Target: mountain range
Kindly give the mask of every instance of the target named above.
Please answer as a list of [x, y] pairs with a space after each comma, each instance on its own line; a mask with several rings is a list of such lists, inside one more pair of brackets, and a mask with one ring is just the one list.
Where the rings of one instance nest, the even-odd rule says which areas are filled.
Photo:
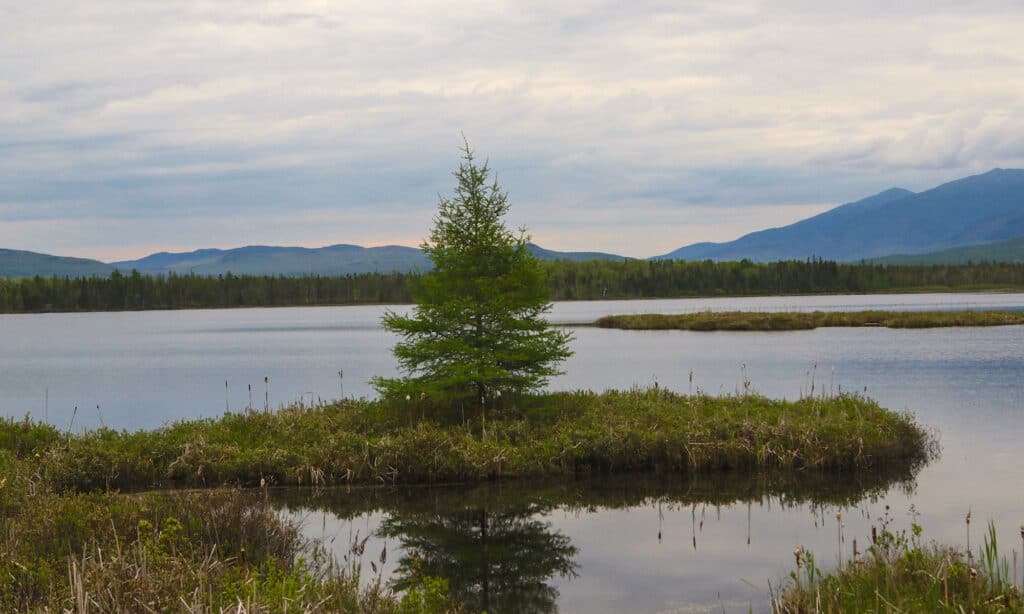
[[[765, 261], [816, 258], [840, 261], [868, 261], [898, 264], [953, 264], [971, 261], [1024, 261], [1024, 169], [995, 169], [983, 174], [962, 178], [919, 193], [896, 187], [786, 226], [757, 231], [728, 242], [691, 244], [653, 259]], [[400, 246], [365, 247], [342, 244], [319, 248], [250, 246], [233, 249], [204, 249], [181, 253], [158, 252], [140, 259], [109, 263], [0, 248], [0, 277], [106, 275], [115, 270], [149, 274], [168, 273], [214, 275], [222, 273], [284, 275], [337, 275], [379, 272], [426, 270], [430, 262], [419, 248]], [[537, 257], [547, 260], [625, 259], [617, 255], [600, 252], [564, 252], [549, 250], [531, 243], [530, 248]]]
[[855, 202], [849, 203], [787, 226], [754, 232], [726, 243], [698, 243], [680, 248], [659, 258], [698, 260], [733, 260], [748, 259], [758, 261], [816, 258], [840, 261], [854, 261], [898, 254], [922, 254], [963, 246], [996, 242], [1024, 236], [1024, 170], [995, 169], [989, 172], [953, 181], [920, 193], [894, 188]]
[[[265, 246], [249, 246], [233, 249], [203, 249], [180, 253], [158, 252], [139, 259], [106, 263], [95, 260], [55, 256], [26, 251], [0, 249], [0, 277], [50, 276], [54, 275], [74, 277], [96, 275], [107, 276], [115, 270], [123, 272], [138, 271], [144, 274], [175, 273], [179, 274], [216, 275], [230, 272], [237, 275], [278, 275], [293, 276], [310, 274], [323, 276], [395, 271], [406, 272], [429, 269], [430, 263], [425, 253], [418, 248], [399, 246], [364, 247], [356, 245], [340, 244], [319, 248]], [[589, 260], [622, 259], [621, 256], [599, 252], [563, 252], [545, 249], [529, 242], [530, 250], [541, 260]]]

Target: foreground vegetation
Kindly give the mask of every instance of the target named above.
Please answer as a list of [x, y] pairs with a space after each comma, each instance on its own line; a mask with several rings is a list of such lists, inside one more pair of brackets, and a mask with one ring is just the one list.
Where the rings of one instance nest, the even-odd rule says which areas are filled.
[[[769, 263], [623, 260], [619, 261], [550, 261], [542, 263], [552, 300], [574, 300], [838, 293], [870, 293], [928, 291], [1024, 290], [1024, 263], [906, 266], [871, 264], [841, 264], [825, 261], [789, 261]], [[275, 306], [305, 306], [379, 303], [411, 303], [419, 275], [395, 272], [334, 276], [275, 277], [228, 274], [216, 277], [187, 274], [151, 275], [114, 273], [107, 277], [0, 278], [0, 313], [63, 311], [98, 311]]]
[[832, 573], [824, 573], [817, 567], [813, 554], [798, 549], [794, 552], [797, 569], [792, 573], [790, 581], [778, 596], [772, 595], [772, 610], [777, 613], [874, 612], [896, 613], [905, 612], [993, 613], [1018, 612], [1024, 610], [1024, 596], [1010, 572], [1009, 562], [999, 552], [994, 525], [990, 524], [982, 546], [976, 556], [972, 551], [922, 541], [922, 528], [915, 521], [910, 532], [889, 530], [891, 518], [887, 514], [872, 532], [871, 540], [864, 553], [858, 553], [854, 542], [854, 557]]
[[596, 323], [597, 327], [636, 330], [763, 331], [807, 330], [823, 327], [864, 327], [921, 328], [1020, 325], [1024, 324], [1024, 312], [1004, 311], [965, 311], [899, 312], [878, 310], [853, 312], [704, 312], [670, 315], [659, 314], [613, 315], [600, 318]]
[[[451, 592], [431, 567], [402, 559], [408, 573], [400, 586], [377, 583], [360, 587], [357, 557], [339, 564], [299, 537], [295, 526], [275, 512], [266, 490], [224, 489], [117, 494], [164, 487], [307, 485], [397, 482], [482, 481], [511, 476], [556, 476], [648, 470], [695, 478], [710, 470], [751, 469], [766, 475], [805, 467], [807, 476], [836, 472], [881, 476], [884, 483], [906, 479], [934, 452], [932, 439], [911, 419], [855, 395], [778, 402], [747, 393], [717, 398], [651, 389], [603, 393], [557, 393], [504, 398], [493, 406], [488, 421], [464, 420], [448, 406], [428, 408], [429, 398], [410, 398], [403, 402], [351, 401], [309, 409], [297, 407], [177, 423], [152, 431], [127, 432], [108, 429], [72, 434], [29, 420], [0, 422], [0, 611], [166, 611], [285, 611], [434, 612], [489, 602], [461, 584]], [[573, 573], [569, 544], [561, 544], [566, 556], [552, 564], [552, 573]], [[874, 487], [854, 481], [834, 493], [839, 501]], [[766, 489], [785, 488], [786, 477], [765, 481]], [[421, 419], [431, 413], [440, 421]]]
[[[432, 482], [641, 470], [688, 473], [724, 469], [789, 469], [854, 470], [892, 463], [907, 465], [923, 462], [931, 452], [932, 439], [912, 418], [882, 408], [868, 399], [848, 395], [781, 402], [746, 393], [725, 397], [687, 396], [657, 389], [602, 393], [555, 393], [501, 398], [486, 421], [475, 418], [464, 422], [458, 411], [430, 406], [430, 400], [413, 397], [403, 402], [351, 401], [309, 409], [293, 407], [272, 413], [250, 411], [211, 419], [180, 422], [152, 431], [127, 432], [105, 429], [69, 436], [51, 430], [41, 437], [51, 440], [37, 461], [56, 487], [81, 491], [262, 484], [295, 485], [353, 483]], [[440, 422], [422, 419], [423, 414], [439, 416]]]
[[[360, 587], [361, 546], [357, 542], [349, 558], [340, 562], [327, 557], [324, 551], [300, 537], [296, 523], [281, 516], [260, 493], [226, 489], [192, 492], [133, 495], [62, 492], [37, 462], [50, 448], [33, 446], [48, 439], [43, 428], [7, 422], [3, 425], [5, 437], [0, 453], [0, 612], [146, 612], [169, 611], [208, 612], [264, 612], [313, 611], [376, 613], [450, 612], [444, 581], [426, 577], [398, 599], [380, 580]], [[27, 436], [11, 444], [19, 430]]]
[[[849, 476], [878, 474], [878, 480], [845, 480], [834, 496], [841, 502], [910, 478], [933, 451], [931, 439], [909, 417], [886, 411], [873, 402], [853, 395], [777, 402], [747, 393], [717, 398], [652, 389], [623, 392], [530, 395], [510, 398], [492, 408], [490, 421], [468, 423], [421, 398], [402, 402], [352, 401], [314, 408], [228, 414], [220, 418], [177, 423], [154, 431], [123, 432], [106, 429], [73, 435], [29, 420], [0, 422], [0, 611], [168, 611], [268, 611], [437, 612], [455, 609], [454, 600], [469, 607], [498, 602], [460, 580], [450, 594], [438, 567], [403, 559], [406, 574], [400, 586], [377, 582], [360, 588], [357, 558], [339, 564], [299, 537], [296, 526], [275, 512], [266, 490], [223, 489], [117, 494], [161, 487], [306, 485], [481, 480], [510, 476], [575, 475], [648, 469], [691, 478], [687, 493], [702, 482], [701, 472], [717, 469], [754, 469], [764, 477], [750, 493], [799, 491], [785, 475], [793, 467], [831, 483], [824, 472], [847, 471]], [[559, 543], [565, 555], [543, 570], [572, 574], [571, 545]], [[714, 489], [723, 502], [738, 495]], [[442, 422], [422, 420], [424, 413], [434, 413]], [[345, 496], [346, 506], [360, 499]]]

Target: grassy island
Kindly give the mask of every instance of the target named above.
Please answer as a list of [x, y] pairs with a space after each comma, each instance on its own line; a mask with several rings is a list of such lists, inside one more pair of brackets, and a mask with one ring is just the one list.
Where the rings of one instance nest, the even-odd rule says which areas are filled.
[[321, 485], [347, 483], [444, 482], [644, 470], [683, 473], [735, 469], [787, 469], [854, 470], [892, 463], [913, 464], [926, 460], [932, 444], [928, 434], [909, 416], [888, 411], [869, 399], [851, 395], [783, 401], [748, 394], [720, 397], [679, 395], [662, 388], [598, 394], [587, 392], [526, 395], [506, 399], [487, 419], [422, 419], [439, 411], [417, 397], [405, 402], [349, 401], [308, 409], [293, 407], [270, 413], [252, 411], [210, 419], [180, 422], [151, 431], [128, 432], [105, 429], [69, 436], [35, 425], [40, 465], [57, 488], [81, 491], [234, 485]]
[[597, 327], [636, 330], [750, 331], [772, 331], [807, 330], [823, 327], [869, 327], [914, 328], [968, 327], [1015, 325], [1024, 325], [1024, 312], [1012, 311], [949, 311], [901, 312], [872, 310], [853, 312], [705, 312], [671, 315], [658, 314], [614, 315], [601, 318], [595, 323]]

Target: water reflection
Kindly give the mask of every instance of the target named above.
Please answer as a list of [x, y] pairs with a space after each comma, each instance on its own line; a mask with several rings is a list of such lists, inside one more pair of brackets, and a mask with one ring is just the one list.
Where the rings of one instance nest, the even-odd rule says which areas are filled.
[[547, 583], [550, 578], [576, 576], [577, 567], [572, 558], [578, 553], [569, 538], [539, 517], [545, 511], [541, 506], [524, 504], [496, 509], [483, 506], [458, 509], [390, 514], [377, 529], [380, 536], [397, 538], [402, 554], [392, 585], [401, 590], [420, 583], [424, 577], [442, 577], [448, 579], [453, 596], [472, 611], [505, 612], [556, 612], [557, 589]]
[[[471, 485], [332, 489], [323, 490], [285, 489], [273, 493], [277, 505], [307, 517], [314, 511], [331, 515], [333, 521], [375, 519], [368, 526], [379, 546], [398, 551], [397, 562], [389, 571], [391, 585], [400, 591], [428, 576], [448, 578], [451, 593], [472, 611], [505, 612], [551, 612], [568, 609], [559, 591], [578, 579], [610, 585], [616, 582], [615, 575], [580, 565], [580, 547], [566, 529], [565, 517], [616, 516], [609, 512], [644, 508], [657, 510], [656, 520], [646, 530], [660, 544], [666, 516], [688, 518], [688, 547], [695, 552], [716, 545], [703, 543], [704, 524], [729, 506], [745, 506], [744, 540], [748, 546], [759, 537], [751, 533], [765, 526], [750, 523], [754, 507], [773, 516], [805, 516], [809, 506], [815, 525], [824, 527], [833, 507], [857, 507], [895, 490], [909, 496], [915, 486], [915, 468], [893, 467], [884, 470], [844, 475], [813, 473], [791, 474], [723, 474], [689, 476], [643, 474], [542, 482], [512, 481]], [[704, 578], [673, 577], [670, 586], [661, 586], [685, 596], [706, 590]], [[612, 534], [603, 537], [621, 548], [620, 558], [629, 561], [629, 546], [615, 541], [629, 539]], [[727, 564], [714, 570], [727, 576], [734, 573]]]

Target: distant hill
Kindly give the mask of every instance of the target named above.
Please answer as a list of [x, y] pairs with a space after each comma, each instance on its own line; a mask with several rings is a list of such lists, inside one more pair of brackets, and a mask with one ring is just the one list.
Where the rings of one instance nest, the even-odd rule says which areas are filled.
[[622, 256], [600, 252], [563, 252], [545, 249], [533, 243], [527, 243], [528, 246], [536, 257], [542, 260], [567, 260], [576, 261], [599, 260], [625, 260], [626, 258]]
[[149, 274], [173, 272], [183, 274], [215, 275], [230, 272], [237, 275], [338, 275], [374, 272], [410, 271], [428, 268], [430, 262], [419, 248], [400, 246], [364, 247], [353, 245], [340, 244], [319, 248], [260, 246], [248, 246], [229, 250], [205, 249], [182, 253], [160, 252], [137, 260], [116, 262], [112, 265], [123, 271], [134, 269]]
[[[271, 275], [338, 275], [374, 272], [407, 272], [430, 269], [431, 262], [420, 249], [406, 246], [363, 247], [355, 245], [340, 244], [321, 248], [250, 246], [230, 250], [206, 249], [183, 253], [156, 253], [138, 260], [112, 263], [119, 269], [127, 271], [133, 269], [150, 274], [171, 272], [185, 274], [192, 272], [203, 275], [223, 274], [229, 271], [234, 274]], [[566, 259], [570, 260], [619, 259], [623, 257], [597, 252], [560, 252], [546, 249], [531, 243], [529, 247], [537, 257], [545, 260]]]
[[934, 252], [913, 255], [899, 254], [875, 259], [871, 261], [883, 264], [912, 265], [926, 265], [945, 264], [950, 265], [985, 262], [1024, 262], [1024, 237], [1019, 237], [1011, 240], [979, 245], [973, 245]]
[[897, 254], [920, 254], [962, 246], [1000, 241], [1024, 235], [1024, 170], [996, 169], [987, 173], [957, 180], [920, 193], [914, 193], [901, 189], [891, 189], [863, 200], [844, 205], [788, 226], [755, 232], [726, 243], [699, 243], [681, 248], [658, 258], [767, 261], [816, 257], [830, 260], [853, 261]]
[[0, 277], [32, 277], [37, 275], [49, 277], [53, 275], [68, 276], [72, 277], [98, 275], [107, 275], [115, 268], [110, 265], [94, 260], [80, 258], [56, 256], [28, 251], [4, 249], [0, 249]]

